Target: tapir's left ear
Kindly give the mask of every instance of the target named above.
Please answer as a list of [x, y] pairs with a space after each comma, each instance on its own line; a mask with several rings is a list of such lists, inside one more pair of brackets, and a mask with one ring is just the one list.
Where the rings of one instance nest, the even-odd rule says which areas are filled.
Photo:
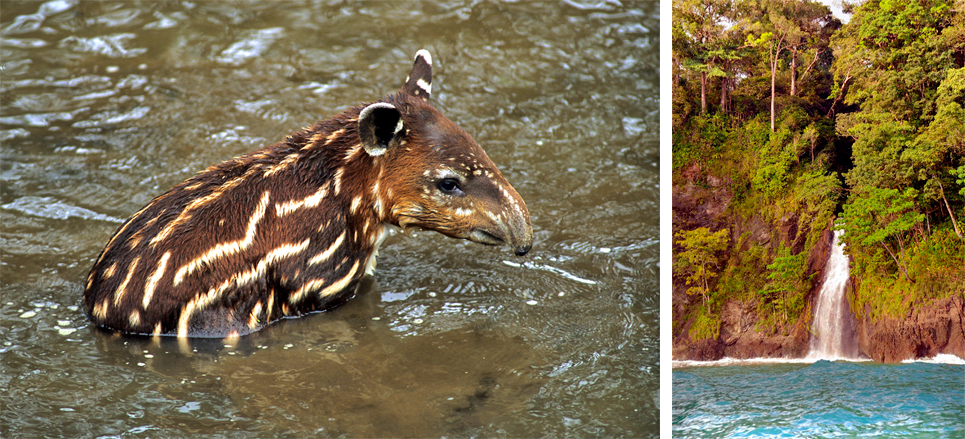
[[390, 146], [398, 145], [404, 127], [401, 114], [396, 107], [387, 103], [382, 102], [369, 105], [360, 112], [358, 123], [358, 130], [361, 143], [368, 154], [375, 156], [384, 154]]
[[414, 60], [413, 67], [404, 84], [403, 91], [408, 94], [413, 96], [422, 98], [424, 100], [428, 100], [431, 94], [431, 83], [432, 79], [431, 70], [432, 59], [430, 53], [424, 49], [417, 52]]

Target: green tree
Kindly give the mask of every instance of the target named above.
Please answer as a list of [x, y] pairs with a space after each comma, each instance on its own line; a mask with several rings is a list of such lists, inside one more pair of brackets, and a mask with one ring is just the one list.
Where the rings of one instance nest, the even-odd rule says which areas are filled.
[[[950, 171], [965, 163], [965, 111], [962, 106], [965, 101], [965, 68], [951, 70], [939, 86], [936, 101], [937, 110], [934, 118], [920, 133], [903, 153], [902, 158], [916, 168], [918, 180], [923, 183], [923, 202], [930, 204], [937, 204], [946, 211], [958, 238], [964, 237], [949, 198], [955, 195], [953, 188], [958, 185]], [[951, 192], [946, 194], [946, 187], [952, 188]]]
[[788, 320], [788, 295], [799, 294], [806, 284], [804, 274], [807, 268], [807, 254], [803, 252], [796, 254], [792, 254], [792, 248], [781, 243], [772, 264], [767, 265], [768, 272], [767, 277], [769, 281], [763, 292], [765, 295], [776, 294], [781, 298], [782, 322], [786, 324]]
[[908, 233], [924, 219], [924, 215], [916, 211], [914, 200], [917, 195], [916, 189], [908, 188], [903, 193], [895, 189], [871, 188], [865, 192], [852, 194], [850, 201], [844, 207], [842, 218], [845, 242], [853, 252], [865, 252], [870, 248], [879, 247], [885, 250], [895, 263], [902, 274], [909, 282], [915, 283], [908, 271], [904, 244]]
[[684, 69], [698, 73], [700, 78], [700, 102], [701, 114], [707, 114], [708, 79], [712, 76], [726, 77], [726, 73], [718, 66], [719, 62], [732, 56], [726, 48], [730, 32], [724, 25], [732, 9], [732, 0], [674, 0], [672, 8], [674, 17], [673, 26], [674, 39], [673, 44], [674, 60]]
[[814, 51], [813, 62], [807, 67], [806, 72], [816, 63], [822, 49], [822, 45], [826, 46], [830, 31], [839, 23], [831, 15], [827, 6], [807, 0], [758, 0], [744, 17], [744, 25], [751, 31], [746, 40], [746, 45], [759, 48], [765, 52], [770, 75], [770, 102], [771, 132], [776, 130], [776, 88], [778, 71], [784, 61], [785, 51], [790, 55], [790, 95], [797, 95], [797, 71], [799, 55], [809, 47]]
[[950, 69], [960, 67], [964, 40], [952, 24], [961, 21], [962, 12], [953, 10], [952, 0], [913, 0], [909, 1], [869, 0], [856, 8], [850, 22], [830, 38], [835, 58], [833, 70], [840, 89], [847, 85], [847, 92], [843, 99], [846, 104], [859, 104], [862, 112], [891, 115], [892, 120], [905, 121], [917, 129], [935, 113], [935, 97], [938, 87]]
[[710, 293], [710, 282], [719, 275], [718, 257], [717, 253], [727, 248], [730, 240], [728, 230], [724, 229], [712, 234], [708, 228], [702, 227], [688, 231], [681, 231], [676, 234], [677, 243], [682, 249], [676, 256], [676, 262], [673, 269], [679, 273], [689, 273], [686, 278], [686, 283], [688, 287], [687, 294], [692, 295], [700, 295], [705, 309], [709, 312], [708, 297]]

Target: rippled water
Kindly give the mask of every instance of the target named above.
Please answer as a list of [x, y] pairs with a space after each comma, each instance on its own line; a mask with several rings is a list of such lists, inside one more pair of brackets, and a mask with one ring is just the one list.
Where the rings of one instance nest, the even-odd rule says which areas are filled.
[[[0, 219], [0, 379], [0, 437], [148, 437], [208, 434], [248, 437], [251, 431], [267, 436], [653, 436], [657, 434], [658, 375], [658, 28], [657, 3], [566, 2], [551, 5], [480, 2], [80, 2], [57, 0], [46, 2], [4, 2], [0, 28]], [[538, 241], [527, 258], [426, 232], [415, 237], [391, 236], [381, 250], [378, 272], [357, 298], [337, 310], [279, 324], [232, 344], [118, 337], [91, 328], [79, 308], [84, 277], [113, 231], [133, 212], [170, 187], [211, 164], [259, 148], [317, 120], [399, 89], [417, 49], [427, 48], [434, 57], [434, 104], [477, 139], [528, 203]]]
[[794, 363], [679, 368], [673, 372], [673, 437], [889, 437], [940, 438], [963, 437], [965, 433], [965, 365], [918, 362], [893, 365], [872, 363], [832, 362], [821, 360], [810, 364]]

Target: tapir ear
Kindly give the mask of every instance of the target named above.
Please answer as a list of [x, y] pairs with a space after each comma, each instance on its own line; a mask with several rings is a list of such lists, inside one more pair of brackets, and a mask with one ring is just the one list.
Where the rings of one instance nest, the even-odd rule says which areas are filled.
[[358, 131], [362, 145], [368, 154], [375, 156], [382, 155], [393, 143], [398, 144], [397, 140], [404, 127], [400, 112], [396, 107], [387, 103], [381, 102], [369, 105], [360, 112], [358, 123]]
[[431, 69], [432, 59], [430, 53], [424, 49], [418, 51], [415, 56], [413, 67], [407, 78], [403, 87], [403, 91], [410, 95], [421, 98], [424, 100], [428, 100], [431, 94]]

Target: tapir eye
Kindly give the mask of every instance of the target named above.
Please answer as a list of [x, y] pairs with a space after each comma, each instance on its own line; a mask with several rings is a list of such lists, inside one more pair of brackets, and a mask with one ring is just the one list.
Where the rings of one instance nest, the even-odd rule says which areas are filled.
[[439, 181], [437, 185], [440, 190], [445, 193], [450, 194], [455, 194], [461, 192], [458, 180], [451, 178], [446, 178]]

